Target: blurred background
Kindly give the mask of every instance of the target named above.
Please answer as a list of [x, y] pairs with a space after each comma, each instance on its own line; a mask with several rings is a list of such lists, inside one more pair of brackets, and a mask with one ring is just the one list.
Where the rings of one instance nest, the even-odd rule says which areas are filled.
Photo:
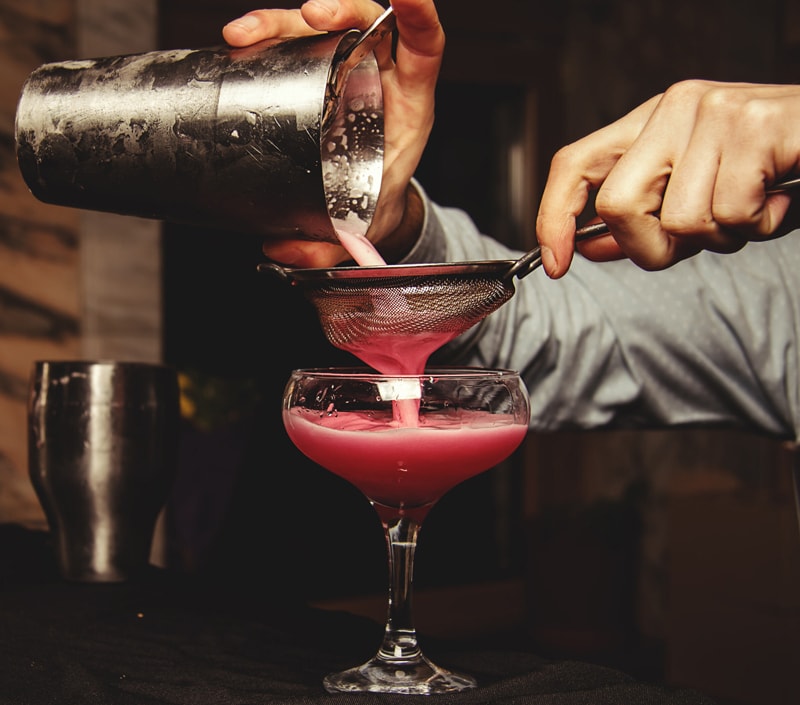
[[[211, 231], [45, 205], [31, 197], [16, 168], [13, 125], [17, 97], [27, 75], [40, 64], [58, 60], [220, 44], [223, 23], [267, 3], [213, 0], [0, 0], [0, 522], [47, 529], [28, 479], [25, 407], [30, 369], [34, 359], [106, 358], [166, 361], [180, 369], [184, 392], [182, 448], [178, 482], [160, 524], [154, 562], [205, 579], [351, 610], [383, 620], [386, 571], [383, 539], [373, 511], [356, 490], [302, 458], [287, 441], [280, 422], [280, 395], [291, 368], [351, 361], [324, 340], [310, 306], [257, 270], [262, 244], [252, 234]], [[795, 675], [800, 664], [800, 538], [791, 482], [794, 451], [773, 440], [722, 429], [535, 434], [509, 462], [454, 489], [429, 516], [417, 552], [418, 628], [424, 634], [515, 645], [546, 655], [604, 663], [642, 678], [698, 688], [725, 705], [795, 705], [799, 693]], [[468, 210], [483, 231], [519, 248], [532, 247], [538, 199], [553, 151], [620, 116], [677, 80], [692, 78], [790, 83], [800, 75], [800, 0], [562, 0], [494, 0], [440, 0], [438, 7], [449, 40], [438, 95], [436, 127], [417, 176], [436, 201]]]

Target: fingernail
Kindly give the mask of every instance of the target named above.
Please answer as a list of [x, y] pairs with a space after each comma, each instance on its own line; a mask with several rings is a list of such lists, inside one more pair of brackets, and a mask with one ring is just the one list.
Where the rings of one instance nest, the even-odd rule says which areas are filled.
[[556, 272], [558, 264], [552, 251], [548, 246], [543, 246], [540, 251], [543, 267], [550, 277], [551, 275]]
[[241, 17], [228, 23], [227, 27], [236, 27], [248, 32], [251, 32], [259, 27], [260, 23], [259, 19], [256, 16], [248, 14]]

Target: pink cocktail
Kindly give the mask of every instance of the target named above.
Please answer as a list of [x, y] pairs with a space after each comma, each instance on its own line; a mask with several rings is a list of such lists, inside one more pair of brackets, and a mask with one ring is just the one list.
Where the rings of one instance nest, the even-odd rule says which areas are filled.
[[283, 398], [283, 420], [290, 438], [305, 455], [358, 487], [377, 510], [387, 539], [390, 573], [389, 606], [383, 643], [375, 657], [363, 665], [327, 676], [323, 683], [329, 692], [356, 691], [421, 694], [449, 692], [475, 687], [475, 679], [437, 667], [423, 655], [417, 641], [411, 613], [411, 589], [414, 550], [422, 521], [437, 501], [455, 485], [502, 462], [520, 445], [527, 431], [530, 410], [527, 392], [518, 374], [512, 371], [462, 368], [428, 370], [424, 375], [389, 375], [362, 369], [294, 370]]
[[382, 515], [390, 516], [412, 511], [419, 520], [441, 496], [457, 484], [501, 462], [519, 445], [528, 427], [511, 414], [492, 414], [482, 411], [466, 411], [452, 415], [431, 413], [423, 414], [415, 427], [403, 427], [389, 413], [344, 412], [328, 415], [296, 407], [284, 413], [284, 423], [292, 441], [309, 458], [352, 483], [366, 495]]

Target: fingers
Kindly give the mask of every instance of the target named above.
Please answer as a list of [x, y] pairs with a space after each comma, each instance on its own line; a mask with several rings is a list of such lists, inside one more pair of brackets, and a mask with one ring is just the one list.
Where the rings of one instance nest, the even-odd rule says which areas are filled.
[[[744, 240], [763, 239], [775, 231], [784, 216], [790, 200], [786, 195], [767, 196], [766, 190], [783, 175], [785, 169], [794, 169], [798, 146], [788, 119], [794, 88], [783, 86], [752, 86], [735, 84], [713, 86], [703, 95], [698, 107], [695, 127], [686, 151], [674, 171], [662, 214], [665, 227], [678, 234], [692, 235], [702, 215], [715, 224], [705, 233], [711, 250], [718, 239], [724, 249], [726, 239], [736, 236]], [[692, 182], [696, 175], [711, 170], [714, 177], [704, 179], [702, 192], [695, 191]], [[714, 160], [710, 166], [701, 162]]]
[[[398, 51], [403, 51], [410, 68], [410, 73], [424, 65], [429, 69], [434, 68], [438, 71], [444, 50], [445, 36], [435, 6], [431, 0], [398, 0], [392, 3], [397, 20], [399, 35], [399, 44]], [[429, 79], [430, 75], [426, 75], [422, 78]]]
[[265, 39], [277, 37], [292, 36], [304, 36], [318, 32], [305, 21], [299, 9], [290, 10], [280, 9], [256, 10], [232, 21], [223, 27], [222, 32], [224, 40], [232, 46], [239, 47], [248, 46]]
[[[435, 89], [444, 50], [445, 38], [433, 0], [393, 0], [392, 4], [397, 26], [397, 41], [393, 57], [391, 43], [385, 40], [375, 51], [381, 74], [384, 114], [384, 164], [378, 205], [366, 236], [376, 245], [393, 234], [404, 219], [409, 183], [418, 165], [433, 126]], [[227, 42], [236, 46], [244, 46], [269, 38], [354, 28], [364, 30], [385, 11], [383, 6], [371, 0], [307, 0], [299, 10], [257, 10], [229, 23], [222, 32]], [[301, 263], [305, 266], [330, 266], [346, 258], [342, 248], [329, 249], [315, 242], [311, 249], [303, 242], [270, 244], [265, 252], [270, 257], [288, 264]]]
[[[661, 218], [677, 154], [685, 153], [692, 133], [697, 95], [705, 88], [699, 84], [684, 84], [678, 88], [672, 87], [659, 98], [639, 133], [610, 171], [597, 194], [595, 208], [598, 216], [605, 221], [623, 252], [644, 269], [658, 269], [686, 254], [686, 244], [663, 227]], [[693, 184], [700, 193], [709, 192], [713, 185], [716, 159], [701, 162], [702, 168], [693, 176]], [[704, 233], [708, 234], [714, 223], [709, 214], [700, 219]]]
[[288, 266], [300, 268], [330, 268], [336, 266], [350, 258], [346, 250], [340, 246], [324, 242], [319, 242], [292, 240], [280, 241], [270, 240], [265, 242], [262, 249], [265, 256], [274, 261]]
[[300, 9], [305, 20], [313, 27], [330, 31], [342, 29], [366, 29], [385, 9], [377, 3], [370, 0], [307, 0]]
[[381, 63], [385, 116], [385, 138], [384, 171], [376, 215], [368, 235], [376, 244], [394, 231], [403, 218], [408, 184], [417, 168], [433, 126], [434, 117], [435, 89], [445, 43], [445, 36], [432, 0], [394, 0], [392, 4], [397, 24], [397, 42], [394, 62]]
[[434, 93], [445, 47], [445, 35], [433, 2], [429, 0], [398, 0], [394, 5], [398, 29], [398, 40], [396, 50], [396, 64], [393, 74], [393, 80], [398, 92], [398, 98], [405, 103], [404, 109], [410, 109], [426, 121], [426, 140], [433, 123]]
[[[554, 278], [567, 271], [572, 254], [576, 218], [586, 206], [592, 190], [597, 189], [594, 205], [597, 215], [607, 223], [620, 251], [644, 269], [663, 269], [704, 249], [725, 253], [741, 249], [749, 240], [762, 239], [786, 232], [784, 221], [792, 199], [784, 194], [769, 194], [767, 189], [781, 177], [796, 172], [800, 166], [800, 138], [792, 128], [800, 111], [800, 89], [794, 85], [735, 84], [692, 80], [678, 83], [616, 122], [561, 150], [554, 158], [541, 203], [537, 229], [545, 270]], [[614, 247], [607, 241], [581, 244], [581, 252], [599, 260], [614, 257]]]
[[637, 140], [610, 173], [597, 196], [597, 213], [606, 221], [622, 249], [635, 263], [646, 269], [662, 269], [703, 249], [723, 253], [737, 252], [751, 239], [761, 239], [773, 233], [785, 214], [789, 202], [785, 196], [767, 198], [765, 190], [784, 169], [793, 168], [797, 155], [796, 144], [788, 158], [775, 159], [774, 145], [785, 145], [796, 141], [784, 132], [787, 119], [780, 98], [788, 89], [783, 86], [756, 86], [687, 80], [667, 90]]
[[398, 36], [396, 51], [396, 62], [391, 75], [391, 90], [392, 109], [404, 116], [403, 131], [397, 131], [390, 136], [401, 150], [415, 144], [415, 159], [419, 158], [433, 124], [434, 112], [434, 93], [444, 50], [445, 36], [432, 0], [397, 0], [393, 5], [397, 20]]
[[[553, 158], [537, 216], [537, 237], [542, 250], [543, 266], [550, 277], [559, 278], [568, 270], [573, 254], [576, 220], [586, 207], [592, 191], [598, 188], [639, 135], [660, 99], [656, 96], [619, 120], [576, 142], [561, 149]], [[582, 251], [597, 251], [598, 244], [587, 242]]]
[[277, 37], [302, 36], [323, 32], [356, 28], [364, 29], [378, 17], [384, 8], [370, 0], [308, 0], [298, 9], [272, 9], [256, 10], [232, 21], [223, 28], [223, 38], [233, 46], [246, 46], [265, 39]]

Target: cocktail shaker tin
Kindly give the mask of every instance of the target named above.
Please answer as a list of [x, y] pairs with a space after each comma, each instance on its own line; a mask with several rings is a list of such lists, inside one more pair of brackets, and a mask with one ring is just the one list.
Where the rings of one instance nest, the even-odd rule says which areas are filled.
[[343, 77], [336, 76], [338, 56], [359, 37], [358, 31], [267, 41], [241, 50], [228, 47], [167, 51], [45, 64], [29, 75], [19, 98], [15, 128], [18, 163], [26, 184], [37, 198], [48, 203], [285, 238], [295, 238], [336, 242], [337, 220], [355, 232], [365, 232], [371, 220], [380, 187], [383, 164], [383, 103], [377, 64], [371, 52]]
[[157, 516], [169, 498], [177, 472], [179, 445], [179, 388], [176, 370], [168, 366], [141, 362], [73, 360], [35, 361], [30, 380], [28, 408], [29, 475], [48, 522], [59, 567], [64, 578], [80, 582], [116, 582], [141, 577], [148, 567]]

